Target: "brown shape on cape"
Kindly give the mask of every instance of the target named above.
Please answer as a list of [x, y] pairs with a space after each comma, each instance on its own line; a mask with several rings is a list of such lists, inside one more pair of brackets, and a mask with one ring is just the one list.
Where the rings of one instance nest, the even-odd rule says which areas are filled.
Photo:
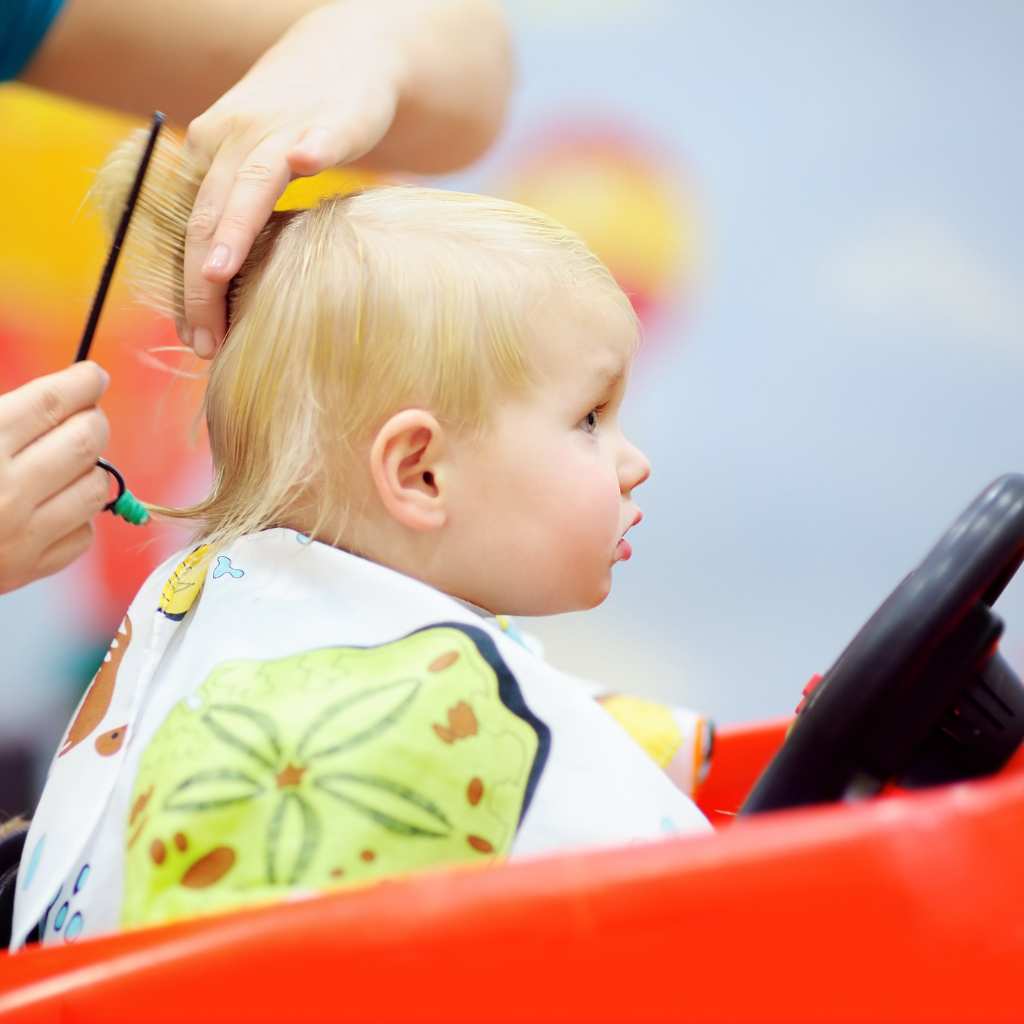
[[142, 817], [129, 838], [127, 844], [127, 849], [131, 849], [138, 840], [149, 821], [148, 817]]
[[126, 736], [127, 730], [127, 725], [125, 724], [98, 736], [95, 742], [95, 748], [98, 754], [105, 757], [115, 754], [122, 746]]
[[304, 775], [308, 769], [304, 766], [297, 766], [289, 762], [286, 767], [275, 775], [275, 780], [277, 788], [284, 788], [288, 786], [296, 786], [300, 784]]
[[458, 651], [451, 650], [436, 657], [428, 666], [428, 671], [434, 673], [442, 671], [448, 668], [458, 660], [459, 656]]
[[213, 885], [222, 879], [232, 868], [237, 856], [232, 848], [224, 846], [218, 846], [192, 864], [186, 871], [181, 880], [181, 885], [191, 889], [205, 888]]
[[130, 814], [129, 823], [129, 827], [134, 826], [136, 821], [147, 805], [155, 788], [151, 785], [146, 791], [138, 796], [133, 804]]
[[432, 727], [434, 732], [443, 742], [450, 744], [460, 739], [464, 739], [476, 735], [478, 731], [478, 723], [472, 707], [466, 701], [461, 701], [447, 710], [448, 726], [433, 723]]
[[482, 797], [484, 789], [484, 785], [482, 781], [479, 777], [475, 777], [468, 783], [466, 795], [468, 802], [473, 806], [478, 805]]
[[112, 640], [109, 651], [91, 683], [85, 698], [68, 731], [57, 757], [62, 756], [86, 739], [98, 727], [110, 707], [119, 667], [131, 640], [132, 626], [129, 618], [126, 614], [121, 628]]

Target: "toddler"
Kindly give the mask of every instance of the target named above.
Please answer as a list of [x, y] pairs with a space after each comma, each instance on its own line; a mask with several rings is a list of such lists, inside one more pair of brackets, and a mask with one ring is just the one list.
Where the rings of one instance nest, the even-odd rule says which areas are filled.
[[[431, 866], [467, 864], [709, 828], [690, 798], [710, 739], [700, 717], [615, 695], [602, 701], [533, 652], [505, 615], [545, 615], [597, 606], [609, 593], [614, 567], [632, 554], [627, 533], [641, 521], [634, 495], [650, 473], [646, 457], [623, 435], [620, 412], [639, 335], [633, 309], [604, 266], [574, 234], [535, 211], [498, 199], [402, 185], [326, 199], [313, 209], [275, 214], [232, 286], [229, 337], [212, 365], [204, 402], [215, 476], [209, 497], [190, 508], [153, 510], [197, 524], [197, 541], [152, 574], [134, 600], [57, 753], [26, 844], [17, 887], [12, 948], [34, 933], [49, 942], [348, 885]], [[186, 224], [201, 176], [176, 142], [161, 142], [130, 231], [137, 285], [153, 307], [181, 318]], [[142, 146], [133, 138], [107, 161], [95, 191], [115, 219]]]

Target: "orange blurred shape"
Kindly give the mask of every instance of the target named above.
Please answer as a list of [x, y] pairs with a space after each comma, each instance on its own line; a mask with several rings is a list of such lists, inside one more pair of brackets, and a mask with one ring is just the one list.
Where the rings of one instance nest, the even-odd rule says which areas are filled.
[[[5, 203], [4, 245], [0, 247], [0, 392], [68, 365], [74, 357], [110, 242], [85, 199], [95, 171], [113, 146], [141, 122], [49, 97], [19, 85], [0, 88], [0, 191]], [[136, 497], [165, 504], [181, 504], [200, 497], [209, 478], [209, 460], [202, 426], [197, 420], [206, 365], [186, 352], [154, 351], [178, 345], [172, 325], [137, 304], [117, 273], [90, 354], [111, 372], [112, 384], [102, 404], [112, 427], [107, 456], [120, 468]], [[106, 513], [96, 520], [96, 541], [89, 555], [68, 575], [69, 586], [77, 590], [81, 627], [110, 635], [142, 580], [173, 549], [186, 543], [186, 533], [155, 522], [140, 530]], [[319, 195], [349, 190], [367, 182], [365, 176], [333, 172], [293, 183], [279, 206], [310, 205]], [[199, 379], [179, 377], [168, 370], [181, 370]]]
[[682, 169], [652, 143], [640, 140], [632, 128], [582, 118], [549, 126], [524, 147], [528, 155], [506, 175], [500, 190], [505, 196], [545, 212], [578, 233], [607, 265], [646, 322], [666, 305], [689, 292], [698, 268], [699, 230], [695, 203]]

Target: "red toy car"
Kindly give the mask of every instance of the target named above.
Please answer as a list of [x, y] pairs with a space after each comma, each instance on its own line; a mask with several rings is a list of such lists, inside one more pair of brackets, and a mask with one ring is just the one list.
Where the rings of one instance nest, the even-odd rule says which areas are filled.
[[1002, 626], [990, 607], [1024, 558], [1024, 476], [1006, 476], [987, 489], [877, 611], [826, 675], [810, 688], [788, 737], [785, 722], [724, 731], [698, 800], [719, 834], [473, 870], [439, 871], [352, 891], [20, 954], [0, 963], [0, 1020], [82, 1021], [641, 1021], [1021, 1021], [1024, 1011], [1015, 972], [1024, 962], [1024, 929], [1018, 909], [1024, 902], [1024, 754], [1024, 688], [996, 650]]

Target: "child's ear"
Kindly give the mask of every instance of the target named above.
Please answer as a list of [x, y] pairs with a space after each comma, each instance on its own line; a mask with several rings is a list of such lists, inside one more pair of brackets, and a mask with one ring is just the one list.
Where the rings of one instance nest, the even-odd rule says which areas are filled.
[[442, 486], [442, 464], [445, 445], [444, 431], [433, 415], [421, 409], [406, 409], [392, 416], [379, 430], [372, 444], [369, 457], [371, 477], [379, 497], [387, 512], [400, 524], [417, 531], [427, 531], [440, 528], [446, 522], [447, 514]]

